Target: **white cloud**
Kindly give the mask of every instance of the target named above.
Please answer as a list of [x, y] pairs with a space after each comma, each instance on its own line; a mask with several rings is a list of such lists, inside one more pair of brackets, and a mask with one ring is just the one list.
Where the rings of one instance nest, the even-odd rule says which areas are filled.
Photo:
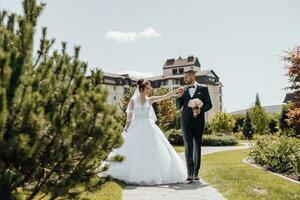
[[119, 42], [126, 42], [135, 41], [137, 39], [138, 35], [134, 32], [127, 32], [113, 31], [109, 31], [108, 33], [107, 31], [106, 38], [115, 40]]
[[146, 38], [157, 37], [161, 37], [162, 35], [162, 34], [157, 32], [153, 27], [150, 27], [146, 28], [141, 32], [140, 33], [141, 36]]
[[156, 75], [151, 72], [145, 72], [135, 71], [137, 70], [130, 71], [126, 70], [126, 71], [119, 72], [118, 74], [129, 74], [129, 76], [136, 78], [147, 78], [155, 76]]
[[135, 41], [138, 39], [154, 38], [161, 37], [162, 35], [162, 34], [158, 32], [152, 27], [147, 27], [142, 31], [138, 33], [134, 32], [130, 32], [114, 31], [109, 31], [107, 32], [105, 37], [108, 39], [112, 39], [119, 42], [130, 42]]

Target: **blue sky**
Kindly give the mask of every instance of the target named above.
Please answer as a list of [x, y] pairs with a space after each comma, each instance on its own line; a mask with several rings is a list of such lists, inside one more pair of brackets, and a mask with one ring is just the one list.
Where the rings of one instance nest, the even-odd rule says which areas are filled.
[[[300, 14], [300, 0], [253, 0], [249, 1], [243, 0], [228, 0], [224, 1], [210, 0], [187, 0], [183, 1], [175, 0], [112, 0], [108, 1], [100, 0], [45, 0], [47, 6], [40, 19], [37, 39], [40, 34], [40, 26], [47, 26], [49, 30], [48, 35], [57, 39], [57, 48], [61, 41], [68, 41], [70, 52], [75, 44], [82, 46], [81, 58], [89, 62], [90, 68], [100, 68], [107, 72], [121, 73], [126, 72], [148, 76], [161, 74], [164, 61], [169, 58], [176, 58], [180, 55], [184, 57], [191, 55], [198, 56], [203, 69], [212, 69], [216, 72], [224, 86], [223, 93], [225, 111], [232, 111], [249, 107], [254, 102], [257, 91], [263, 105], [272, 105], [282, 103], [286, 91], [283, 90], [288, 84], [282, 59], [283, 51], [300, 44], [300, 28], [299, 24]], [[21, 0], [0, 0], [0, 7], [16, 12], [21, 13]]]

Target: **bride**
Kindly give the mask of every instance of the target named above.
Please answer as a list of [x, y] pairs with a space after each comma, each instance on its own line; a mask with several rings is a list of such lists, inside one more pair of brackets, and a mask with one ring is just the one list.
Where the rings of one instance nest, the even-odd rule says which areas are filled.
[[152, 104], [164, 100], [173, 96], [177, 93], [177, 89], [161, 96], [154, 96], [148, 97], [151, 87], [150, 82], [142, 79], [137, 82], [138, 86], [127, 107], [127, 120], [123, 135], [124, 143], [122, 147], [115, 149], [110, 153], [109, 158], [112, 158], [117, 155], [125, 156], [122, 162], [109, 162], [109, 169], [104, 173], [129, 184], [146, 185], [152, 185], [176, 183], [182, 183], [187, 179], [186, 168], [182, 160], [177, 154], [157, 125], [155, 124], [156, 116]]

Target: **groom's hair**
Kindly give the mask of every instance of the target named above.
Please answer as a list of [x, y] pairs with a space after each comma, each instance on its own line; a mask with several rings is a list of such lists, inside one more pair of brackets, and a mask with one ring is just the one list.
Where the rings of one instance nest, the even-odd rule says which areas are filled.
[[137, 81], [137, 85], [140, 92], [143, 92], [146, 87], [150, 85], [150, 82], [146, 80], [142, 79], [140, 79]]
[[188, 70], [190, 71], [186, 71], [185, 74], [194, 75], [196, 75], [196, 72], [193, 70]]

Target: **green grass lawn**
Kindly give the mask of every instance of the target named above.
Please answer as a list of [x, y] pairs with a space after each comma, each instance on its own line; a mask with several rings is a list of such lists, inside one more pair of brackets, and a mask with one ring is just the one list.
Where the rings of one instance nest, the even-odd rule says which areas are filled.
[[122, 191], [125, 186], [126, 185], [117, 181], [111, 181], [106, 183], [95, 191], [93, 192], [87, 192], [83, 193], [80, 195], [81, 199], [98, 200], [121, 200], [122, 198]]
[[[79, 199], [82, 200], [87, 200], [85, 199], [92, 200], [121, 200], [122, 198], [122, 191], [125, 186], [126, 185], [118, 181], [113, 180], [113, 181], [106, 182], [106, 183], [101, 186], [100, 186], [93, 191], [91, 192], [84, 192], [79, 195]], [[33, 199], [35, 200], [39, 200], [43, 195], [44, 194], [39, 194]], [[82, 191], [84, 189], [80, 186], [78, 187], [79, 191]], [[47, 200], [51, 198], [50, 197], [46, 197], [43, 199]]]
[[173, 146], [176, 152], [181, 153], [179, 152], [184, 152], [184, 146], [174, 145]]
[[298, 184], [292, 183], [282, 178], [276, 176], [268, 172], [253, 167], [242, 162], [242, 160], [248, 156], [249, 150], [236, 150], [232, 151], [227, 151], [210, 154], [203, 156], [200, 176], [211, 185], [220, 191], [226, 198], [234, 200], [249, 200], [266, 199], [275, 200], [300, 199], [300, 185]]

